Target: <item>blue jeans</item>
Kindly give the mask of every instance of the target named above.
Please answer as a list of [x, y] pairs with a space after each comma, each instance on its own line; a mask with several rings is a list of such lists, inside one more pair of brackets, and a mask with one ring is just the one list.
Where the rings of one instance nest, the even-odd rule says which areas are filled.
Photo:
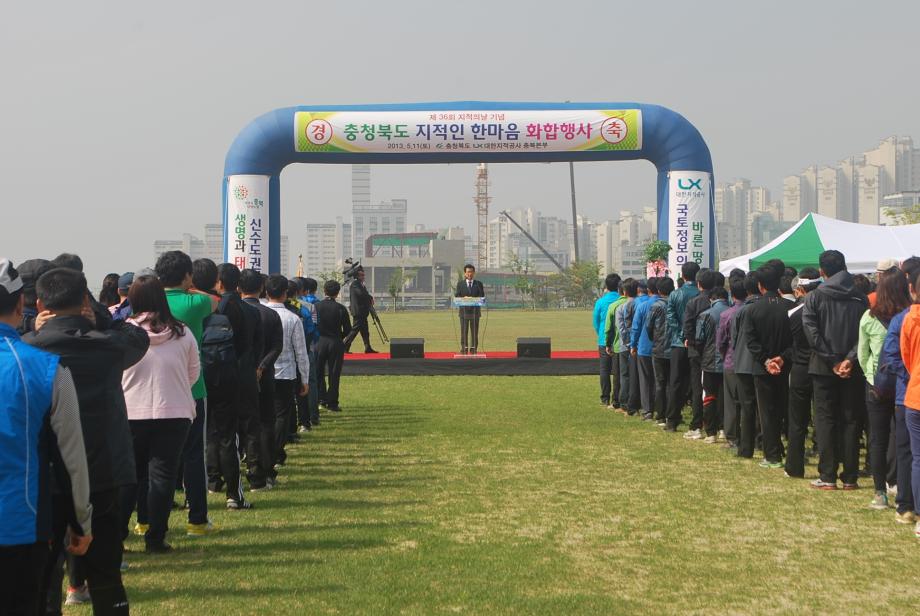
[[914, 511], [913, 491], [911, 484], [912, 476], [911, 467], [913, 463], [910, 439], [906, 424], [905, 415], [908, 411], [901, 405], [896, 405], [895, 410], [897, 477], [897, 494], [896, 501], [898, 514], [908, 511]]
[[905, 419], [907, 428], [909, 435], [912, 454], [911, 477], [911, 485], [913, 494], [914, 506], [914, 511], [920, 511], [920, 411], [907, 407], [905, 410]]
[[195, 400], [196, 406], [196, 416], [189, 429], [183, 450], [183, 480], [185, 495], [188, 505], [188, 522], [192, 524], [203, 524], [208, 522], [207, 487], [207, 472], [205, 460], [205, 454], [206, 442], [205, 431], [207, 412], [207, 398]]

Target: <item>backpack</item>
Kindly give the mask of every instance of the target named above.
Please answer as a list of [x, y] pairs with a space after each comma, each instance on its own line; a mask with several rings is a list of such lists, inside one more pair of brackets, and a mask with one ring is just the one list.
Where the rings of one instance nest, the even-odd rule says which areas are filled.
[[229, 298], [223, 298], [218, 306], [217, 312], [210, 315], [203, 321], [203, 333], [201, 343], [201, 362], [206, 388], [216, 388], [227, 382], [235, 382], [238, 377], [238, 360], [234, 345], [234, 333], [229, 318], [224, 314]]

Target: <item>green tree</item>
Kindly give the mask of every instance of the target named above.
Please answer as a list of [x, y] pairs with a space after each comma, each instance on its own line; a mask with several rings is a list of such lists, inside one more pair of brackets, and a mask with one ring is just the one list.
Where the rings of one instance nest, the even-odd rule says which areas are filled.
[[[644, 252], [646, 263], [651, 264], [655, 264], [655, 271], [657, 275], [662, 275], [666, 273], [666, 265], [669, 253], [673, 249], [666, 241], [657, 239], [649, 242], [645, 247]], [[664, 271], [661, 271], [661, 263], [665, 264]]]
[[883, 212], [885, 216], [892, 220], [894, 225], [905, 225], [920, 224], [920, 204], [914, 204], [914, 205], [902, 208], [884, 208]]
[[547, 285], [556, 296], [558, 303], [566, 306], [589, 307], [598, 296], [601, 288], [600, 265], [593, 261], [580, 261], [571, 264], [568, 268], [549, 277]]
[[404, 292], [406, 283], [414, 279], [417, 273], [415, 270], [400, 267], [393, 270], [388, 283], [388, 292], [393, 301], [393, 310], [397, 311], [397, 301], [400, 295]]
[[342, 272], [338, 270], [328, 270], [330, 271], [319, 272], [317, 275], [320, 280], [320, 288], [326, 282], [330, 280], [334, 280], [340, 283], [342, 283], [344, 279]]
[[524, 301], [530, 298], [531, 309], [536, 309], [536, 302], [535, 293], [537, 286], [536, 280], [532, 273], [534, 265], [530, 260], [522, 259], [513, 251], [509, 251], [509, 267], [515, 275], [514, 287], [520, 294]]

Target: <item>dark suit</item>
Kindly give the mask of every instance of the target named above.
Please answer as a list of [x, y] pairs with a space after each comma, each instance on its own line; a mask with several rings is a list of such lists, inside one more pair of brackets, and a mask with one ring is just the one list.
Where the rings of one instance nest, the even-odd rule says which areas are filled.
[[344, 341], [347, 353], [355, 337], [360, 333], [365, 346], [365, 353], [371, 349], [369, 330], [368, 319], [373, 303], [373, 298], [363, 283], [356, 280], [350, 284], [350, 311], [353, 317], [353, 326], [351, 331]]
[[[462, 307], [458, 309], [461, 331], [461, 353], [476, 353], [478, 345], [479, 323], [482, 308], [477, 307]], [[477, 280], [468, 281], [465, 279], [458, 282], [455, 292], [455, 297], [485, 297], [483, 284]]]

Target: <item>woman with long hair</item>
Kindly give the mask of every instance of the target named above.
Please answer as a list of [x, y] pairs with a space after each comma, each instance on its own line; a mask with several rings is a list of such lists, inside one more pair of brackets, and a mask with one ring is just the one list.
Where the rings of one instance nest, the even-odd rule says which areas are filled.
[[119, 274], [115, 273], [109, 273], [104, 277], [101, 291], [98, 299], [101, 304], [108, 308], [114, 305], [118, 305], [121, 300], [118, 293], [118, 286]]
[[895, 398], [876, 388], [875, 379], [881, 352], [892, 318], [911, 304], [909, 286], [905, 276], [896, 267], [880, 274], [876, 294], [876, 301], [873, 307], [866, 311], [859, 323], [858, 358], [866, 379], [866, 399], [869, 434], [869, 455], [874, 485], [875, 495], [869, 506], [875, 509], [884, 510], [888, 508], [887, 487], [887, 478], [889, 474], [888, 451], [895, 408]]
[[132, 431], [138, 482], [136, 491], [125, 491], [123, 509], [125, 530], [136, 503], [138, 513], [135, 534], [144, 534], [147, 553], [162, 553], [172, 549], [165, 541], [179, 461], [187, 432], [195, 415], [195, 405], [190, 388], [198, 380], [200, 365], [198, 346], [192, 332], [173, 316], [170, 310], [162, 283], [154, 276], [139, 276], [135, 280], [127, 293], [134, 315], [127, 320], [148, 332], [150, 347], [142, 360], [124, 372], [123, 386], [129, 422]]

